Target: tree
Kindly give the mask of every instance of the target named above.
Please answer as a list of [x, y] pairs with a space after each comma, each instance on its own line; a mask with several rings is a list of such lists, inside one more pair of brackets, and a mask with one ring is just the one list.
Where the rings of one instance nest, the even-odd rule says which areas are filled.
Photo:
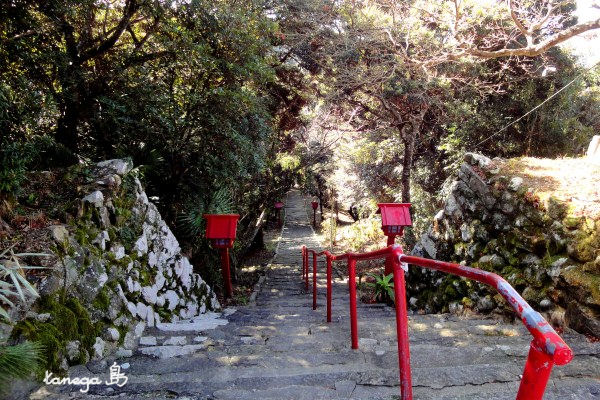
[[82, 1], [36, 1], [22, 0], [5, 3], [2, 7], [2, 19], [5, 24], [3, 43], [8, 49], [7, 64], [16, 63], [28, 80], [44, 88], [52, 97], [57, 109], [57, 122], [55, 136], [57, 141], [74, 151], [79, 151], [81, 124], [87, 120], [97, 106], [99, 98], [109, 92], [113, 82], [118, 80], [132, 67], [168, 56], [174, 53], [160, 44], [157, 35], [162, 22], [177, 5], [173, 3], [169, 6], [156, 2], [133, 0], [116, 2], [90, 0]]
[[530, 78], [540, 62], [524, 56], [536, 56], [578, 33], [597, 28], [600, 21], [576, 25], [570, 15], [573, 8], [571, 3], [554, 6], [548, 2], [518, 3], [487, 2], [461, 1], [443, 2], [370, 0], [334, 2], [325, 0], [321, 1], [300, 2], [289, 0], [277, 12], [286, 44], [301, 66], [321, 80], [326, 87], [322, 92], [327, 101], [340, 115], [340, 119], [352, 122], [355, 128], [361, 130], [378, 130], [397, 137], [402, 144], [401, 201], [410, 202], [410, 185], [416, 142], [431, 134], [448, 113], [446, 101], [474, 94], [484, 99], [506, 90], [507, 71], [516, 72], [511, 77]]
[[464, 6], [460, 0], [454, 0], [455, 23], [454, 31], [459, 49], [463, 49], [466, 54], [485, 59], [520, 56], [533, 57], [541, 55], [553, 47], [577, 35], [591, 30], [600, 28], [600, 18], [584, 23], [574, 23], [573, 18], [570, 14], [574, 8], [573, 2], [550, 1], [508, 0], [505, 12], [510, 15], [511, 20], [515, 25], [511, 28], [495, 32], [488, 38], [484, 48], [478, 45], [479, 39], [477, 35], [473, 35], [473, 28], [468, 26], [464, 13]]

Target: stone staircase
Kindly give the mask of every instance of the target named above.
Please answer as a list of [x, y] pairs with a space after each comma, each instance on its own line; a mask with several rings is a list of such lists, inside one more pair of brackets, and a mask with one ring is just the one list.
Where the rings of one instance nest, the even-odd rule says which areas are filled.
[[[327, 324], [325, 316], [325, 280], [319, 279], [319, 309], [312, 311], [312, 297], [305, 291], [300, 278], [302, 245], [317, 247], [299, 192], [292, 191], [287, 200], [287, 215], [279, 250], [254, 305], [226, 310], [221, 314], [208, 314], [196, 319], [146, 329], [137, 352], [130, 358], [117, 360], [130, 380], [124, 387], [95, 386], [85, 396], [72, 387], [44, 387], [31, 398], [43, 394], [45, 398], [203, 399], [308, 399], [395, 399], [399, 394], [394, 309], [381, 305], [358, 304], [360, 350], [351, 350], [350, 342], [347, 282], [338, 278], [334, 283], [333, 302], [333, 321]], [[447, 315], [411, 315], [410, 320], [410, 336], [414, 399], [427, 399], [515, 399], [530, 340], [529, 334], [522, 326], [481, 318], [468, 319]], [[564, 338], [574, 351], [575, 359], [569, 365], [554, 368], [544, 399], [600, 399], [600, 344], [589, 342], [579, 334], [565, 334]], [[72, 375], [104, 374], [107, 368], [89, 366], [70, 371]]]

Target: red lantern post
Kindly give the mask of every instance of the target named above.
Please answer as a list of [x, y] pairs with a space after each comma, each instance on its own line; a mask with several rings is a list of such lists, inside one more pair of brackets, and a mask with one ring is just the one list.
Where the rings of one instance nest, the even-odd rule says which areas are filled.
[[[382, 229], [387, 238], [387, 246], [394, 245], [396, 236], [403, 236], [404, 226], [412, 226], [412, 223], [409, 210], [411, 203], [378, 203], [379, 210], [378, 213], [381, 213], [382, 219]], [[385, 273], [387, 275], [393, 273], [393, 267], [391, 258], [386, 258]]]
[[280, 227], [282, 226], [281, 215], [281, 209], [283, 208], [284, 204], [283, 202], [275, 202], [274, 204], [274, 208], [275, 206], [278, 222], [278, 226]]
[[205, 214], [204, 217], [207, 221], [206, 230], [206, 237], [211, 240], [212, 246], [220, 249], [222, 268], [222, 273], [225, 289], [225, 297], [230, 298], [233, 292], [230, 273], [229, 254], [228, 250], [232, 247], [236, 236], [237, 222], [239, 218], [239, 214]]
[[313, 211], [313, 226], [317, 227], [316, 226], [316, 211], [318, 207], [319, 204], [318, 201], [312, 201], [311, 204]]

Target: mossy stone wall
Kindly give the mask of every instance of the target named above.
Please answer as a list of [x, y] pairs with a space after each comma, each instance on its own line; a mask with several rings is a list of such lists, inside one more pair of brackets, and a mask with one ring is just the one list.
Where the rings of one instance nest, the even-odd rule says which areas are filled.
[[[429, 228], [414, 248], [413, 254], [426, 257], [465, 264], [497, 273], [507, 279], [533, 307], [545, 313], [553, 324], [567, 326], [585, 334], [600, 335], [600, 221], [573, 214], [567, 203], [551, 197], [541, 202], [534, 189], [525, 187], [521, 178], [501, 175], [499, 165], [503, 160], [492, 160], [480, 155], [468, 153], [456, 179], [444, 189], [444, 208], [436, 214]], [[462, 313], [472, 311], [513, 314], [500, 295], [484, 285], [458, 277], [413, 267], [407, 279], [411, 305], [426, 312], [447, 311]]]

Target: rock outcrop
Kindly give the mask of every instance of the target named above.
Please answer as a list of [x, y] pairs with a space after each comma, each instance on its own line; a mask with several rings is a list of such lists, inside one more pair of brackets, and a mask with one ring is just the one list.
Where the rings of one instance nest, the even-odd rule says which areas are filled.
[[[551, 197], [546, 201], [540, 201], [533, 188], [526, 188], [521, 178], [501, 175], [502, 159], [492, 160], [480, 155], [468, 153], [456, 179], [444, 189], [444, 207], [436, 214], [430, 227], [414, 248], [413, 254], [430, 258], [463, 263], [500, 274], [512, 284], [534, 308], [544, 312], [553, 323], [570, 327], [580, 332], [596, 336], [600, 335], [600, 221], [582, 216], [573, 216], [566, 203]], [[460, 313], [471, 309], [483, 312], [503, 312], [508, 307], [498, 294], [483, 285], [460, 278], [414, 267], [408, 277], [408, 288], [412, 305], [427, 312], [446, 310]]]
[[129, 354], [146, 326], [190, 318], [221, 307], [213, 291], [194, 270], [187, 257], [182, 254], [177, 240], [160, 215], [156, 207], [148, 198], [130, 162], [125, 160], [108, 160], [72, 173], [86, 175], [85, 195], [78, 201], [76, 217], [72, 218], [69, 224], [52, 226], [49, 233], [54, 242], [52, 265], [52, 273], [38, 284], [41, 298], [28, 313], [26, 318], [17, 323], [12, 332], [13, 340], [27, 339], [40, 341], [45, 345], [49, 369], [66, 370], [67, 366], [103, 358], [110, 353]]

